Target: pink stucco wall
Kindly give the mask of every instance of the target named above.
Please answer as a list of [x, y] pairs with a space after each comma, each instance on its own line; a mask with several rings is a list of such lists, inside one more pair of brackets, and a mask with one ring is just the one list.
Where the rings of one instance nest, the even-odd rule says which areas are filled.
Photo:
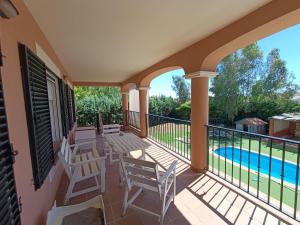
[[62, 166], [57, 164], [55, 175], [51, 183], [48, 175], [48, 177], [42, 186], [38, 191], [34, 191], [32, 170], [29, 145], [26, 119], [20, 67], [18, 51], [18, 42], [23, 43], [34, 51], [37, 42], [43, 49], [60, 70], [63, 74], [67, 74], [65, 70], [44, 35], [41, 31], [26, 7], [22, 0], [14, 0], [12, 1], [20, 13], [18, 17], [8, 20], [0, 19], [0, 38], [2, 51], [5, 56], [4, 61], [4, 65], [1, 69], [8, 121], [11, 142], [15, 149], [19, 151], [14, 168], [18, 195], [22, 197], [23, 209], [21, 216], [23, 225], [41, 225], [45, 223], [47, 212], [53, 203], [62, 173]]

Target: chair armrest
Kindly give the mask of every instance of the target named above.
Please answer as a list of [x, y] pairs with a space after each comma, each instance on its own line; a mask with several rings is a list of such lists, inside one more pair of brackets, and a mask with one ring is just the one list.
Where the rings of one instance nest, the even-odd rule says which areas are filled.
[[78, 143], [76, 144], [70, 145], [68, 146], [72, 148], [73, 147], [84, 145], [87, 144], [91, 144], [96, 143], [96, 140], [92, 141], [90, 141]]
[[118, 124], [106, 124], [108, 125], [103, 125], [103, 128], [118, 128], [122, 126]]
[[172, 173], [173, 171], [175, 174], [176, 164], [177, 166], [177, 162], [178, 161], [174, 160], [166, 171], [166, 173], [165, 171], [162, 177], [161, 177], [159, 181], [161, 184], [167, 180], [168, 178]]
[[92, 163], [90, 162], [103, 161], [101, 160], [105, 161], [105, 157], [96, 157], [98, 158], [94, 158], [78, 162], [72, 163], [69, 165], [73, 167], [77, 166]]

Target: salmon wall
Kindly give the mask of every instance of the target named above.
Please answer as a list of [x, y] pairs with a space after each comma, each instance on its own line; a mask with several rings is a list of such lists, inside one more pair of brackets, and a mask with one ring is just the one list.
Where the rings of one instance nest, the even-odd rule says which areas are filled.
[[18, 50], [18, 43], [23, 43], [34, 52], [36, 52], [36, 43], [40, 46], [59, 69], [62, 74], [67, 74], [64, 68], [42, 32], [26, 7], [22, 0], [11, 0], [21, 14], [15, 18], [7, 20], [0, 18], [0, 39], [2, 52], [5, 57], [1, 70], [8, 123], [10, 136], [10, 140], [14, 147], [19, 153], [16, 157], [16, 161], [14, 165], [14, 169], [18, 194], [21, 198], [22, 206], [21, 220], [23, 225], [41, 225], [45, 224], [47, 213], [53, 203], [62, 173], [62, 166], [57, 164], [51, 172], [51, 176], [48, 176], [41, 188], [35, 191], [33, 184], [33, 177], [29, 145], [23, 92]]

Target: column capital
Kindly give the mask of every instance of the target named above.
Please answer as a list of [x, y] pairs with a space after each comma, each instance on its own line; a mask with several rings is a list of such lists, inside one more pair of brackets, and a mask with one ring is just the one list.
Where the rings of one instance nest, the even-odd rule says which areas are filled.
[[141, 90], [149, 90], [151, 88], [149, 87], [145, 86], [141, 86], [136, 89]]
[[129, 92], [123, 91], [120, 93], [123, 95], [129, 95]]
[[189, 79], [197, 78], [201, 77], [205, 77], [212, 78], [220, 74], [214, 71], [196, 71], [198, 72], [194, 72], [189, 74], [184, 75], [184, 78]]

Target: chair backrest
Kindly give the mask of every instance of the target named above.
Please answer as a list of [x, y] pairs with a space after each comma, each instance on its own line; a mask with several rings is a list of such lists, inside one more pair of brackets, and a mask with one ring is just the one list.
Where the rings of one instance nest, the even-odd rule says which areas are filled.
[[101, 112], [98, 112], [97, 117], [97, 130], [98, 134], [102, 134], [103, 130], [103, 125], [102, 116]]
[[72, 170], [71, 169], [70, 165], [72, 162], [72, 154], [71, 149], [67, 140], [64, 136], [63, 139], [60, 152], [58, 154], [60, 160], [63, 165], [64, 169], [70, 179]]
[[108, 125], [103, 125], [103, 134], [116, 134], [120, 133], [120, 125], [118, 124], [110, 124]]
[[79, 130], [75, 131], [75, 142], [76, 144], [82, 142], [80, 141], [84, 141], [95, 140], [96, 138], [96, 129], [92, 127], [91, 128], [87, 128], [82, 130]]
[[160, 195], [161, 193], [161, 186], [159, 182], [159, 176], [158, 167], [156, 163], [138, 159], [123, 156], [122, 158], [121, 156], [121, 164], [123, 172], [128, 189], [130, 189], [134, 186], [136, 186], [144, 188], [153, 191], [157, 191]]

